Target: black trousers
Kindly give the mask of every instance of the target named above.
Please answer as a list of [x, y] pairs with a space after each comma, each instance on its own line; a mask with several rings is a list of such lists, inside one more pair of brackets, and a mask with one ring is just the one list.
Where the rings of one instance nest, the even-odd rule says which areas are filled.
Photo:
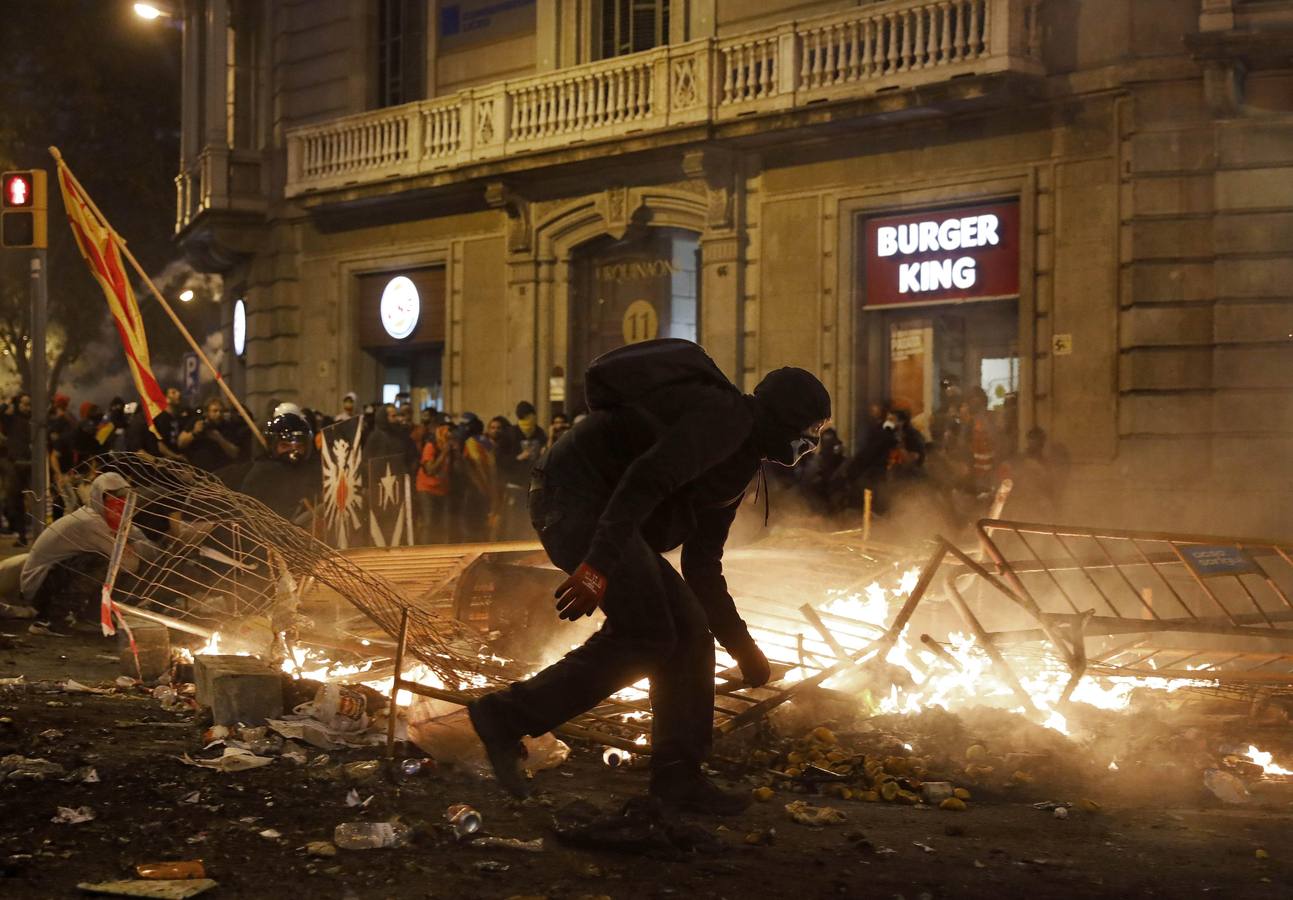
[[[676, 570], [658, 553], [652, 550], [639, 534], [622, 549], [621, 559], [614, 571], [607, 573], [608, 585], [603, 604], [605, 623], [588, 641], [533, 677], [490, 696], [487, 701], [521, 734], [540, 735], [599, 704], [605, 697], [646, 677], [650, 679], [650, 697], [653, 714], [652, 767], [680, 763], [698, 766], [709, 754], [712, 742], [714, 690], [714, 642], [701, 604]], [[530, 492], [530, 517], [552, 562], [569, 574], [579, 566], [589, 547], [604, 500], [574, 492], [550, 481]]]

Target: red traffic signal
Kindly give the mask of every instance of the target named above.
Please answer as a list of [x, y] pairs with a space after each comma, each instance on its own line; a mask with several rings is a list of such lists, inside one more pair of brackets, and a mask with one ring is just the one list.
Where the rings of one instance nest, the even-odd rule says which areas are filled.
[[31, 207], [33, 203], [33, 180], [31, 172], [10, 172], [3, 175], [3, 208]]
[[47, 203], [45, 170], [36, 169], [3, 172], [0, 179], [0, 246], [19, 248], [44, 248], [46, 244], [46, 217]]

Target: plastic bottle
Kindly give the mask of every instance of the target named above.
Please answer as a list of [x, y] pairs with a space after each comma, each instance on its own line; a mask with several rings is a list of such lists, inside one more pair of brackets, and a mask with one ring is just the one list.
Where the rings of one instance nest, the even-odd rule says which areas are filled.
[[338, 848], [350, 850], [359, 850], [385, 848], [396, 848], [408, 845], [412, 836], [412, 828], [404, 823], [394, 821], [390, 822], [350, 822], [337, 825], [334, 832], [334, 842]]

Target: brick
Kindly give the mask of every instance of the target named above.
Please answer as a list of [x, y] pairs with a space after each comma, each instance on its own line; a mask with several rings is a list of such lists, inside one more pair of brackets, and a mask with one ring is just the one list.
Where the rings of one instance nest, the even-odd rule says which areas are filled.
[[1273, 123], [1244, 122], [1240, 120], [1219, 125], [1217, 136], [1218, 164], [1224, 168], [1245, 168], [1254, 166], [1287, 164], [1291, 154], [1289, 125], [1285, 122]]
[[1163, 177], [1140, 177], [1133, 182], [1132, 191], [1133, 213], [1137, 216], [1204, 213], [1212, 211], [1214, 190], [1213, 178], [1210, 174]]
[[202, 655], [195, 658], [195, 676], [198, 702], [212, 709], [215, 724], [230, 725], [240, 723], [256, 726], [264, 724], [266, 719], [281, 716], [283, 709], [282, 675], [257, 658], [244, 656], [220, 656]]
[[1201, 393], [1153, 393], [1124, 395], [1119, 402], [1119, 431], [1121, 435], [1160, 435], [1169, 434], [1192, 435], [1210, 434], [1212, 430], [1212, 407], [1210, 394]]
[[1210, 131], [1158, 132], [1138, 134], [1131, 139], [1131, 164], [1133, 173], [1176, 172], [1210, 169], [1216, 162], [1214, 142]]
[[1151, 306], [1135, 306], [1121, 313], [1121, 344], [1123, 349], [1140, 346], [1184, 345], [1201, 345], [1210, 344], [1214, 338], [1211, 306], [1169, 307]]
[[1267, 209], [1293, 206], [1293, 167], [1256, 168], [1238, 171], [1224, 171], [1216, 173], [1216, 206], [1218, 210], [1237, 209]]
[[1293, 253], [1293, 213], [1282, 213], [1231, 215], [1216, 217], [1213, 228], [1217, 254], [1258, 253]]
[[1133, 303], [1141, 303], [1212, 300], [1216, 292], [1212, 262], [1140, 262], [1129, 267], [1130, 297], [1122, 298]]
[[1215, 273], [1216, 292], [1220, 297], [1239, 298], [1254, 297], [1285, 298], [1293, 294], [1293, 258], [1267, 258], [1263, 259], [1225, 259], [1217, 261]]
[[1151, 390], [1185, 390], [1210, 388], [1212, 384], [1212, 352], [1211, 348], [1183, 349], [1154, 349], [1142, 348], [1123, 353], [1119, 370], [1120, 389], [1124, 391]]
[[1288, 341], [1293, 339], [1293, 301], [1236, 303], [1230, 302], [1218, 304], [1214, 312], [1214, 335], [1217, 343], [1257, 343], [1275, 341]]
[[1219, 387], [1276, 388], [1292, 388], [1293, 382], [1293, 351], [1287, 343], [1280, 345], [1256, 345], [1252, 346], [1234, 345], [1218, 347], [1215, 352], [1214, 371], [1215, 386]]
[[1130, 224], [1133, 259], [1167, 258], [1171, 259], [1192, 258], [1211, 258], [1213, 250], [1212, 218], [1195, 218], [1197, 219], [1136, 221]]

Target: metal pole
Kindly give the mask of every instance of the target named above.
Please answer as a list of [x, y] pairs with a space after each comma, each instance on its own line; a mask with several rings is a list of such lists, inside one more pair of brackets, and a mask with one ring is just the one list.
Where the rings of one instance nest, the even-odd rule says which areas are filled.
[[49, 401], [47, 384], [46, 335], [47, 303], [46, 280], [47, 250], [36, 249], [31, 260], [31, 302], [30, 319], [31, 325], [30, 374], [32, 462], [31, 488], [35, 498], [32, 540], [39, 536], [46, 523], [48, 504], [48, 415]]

